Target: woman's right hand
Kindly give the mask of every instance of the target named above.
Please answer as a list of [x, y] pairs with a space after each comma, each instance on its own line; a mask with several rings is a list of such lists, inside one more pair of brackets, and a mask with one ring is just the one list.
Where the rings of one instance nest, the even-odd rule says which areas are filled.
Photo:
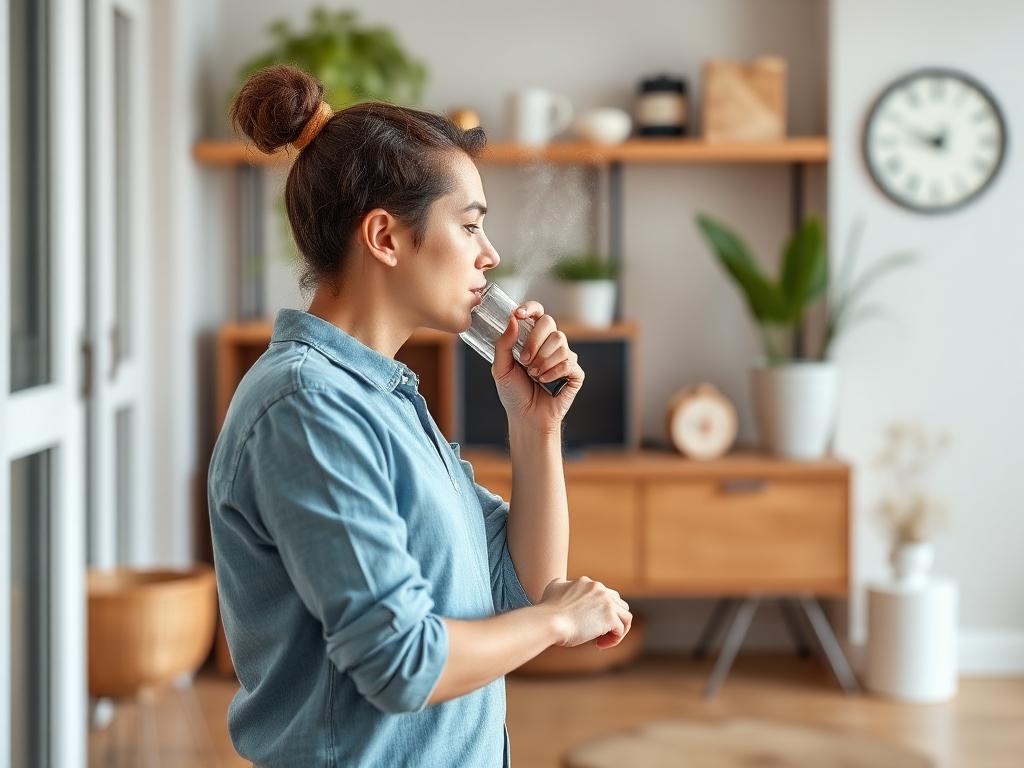
[[598, 648], [605, 649], [617, 645], [630, 630], [632, 619], [628, 604], [615, 591], [598, 582], [584, 576], [576, 580], [555, 579], [546, 586], [540, 604], [553, 612], [559, 627], [560, 640], [555, 644], [567, 647], [576, 646], [592, 640]]

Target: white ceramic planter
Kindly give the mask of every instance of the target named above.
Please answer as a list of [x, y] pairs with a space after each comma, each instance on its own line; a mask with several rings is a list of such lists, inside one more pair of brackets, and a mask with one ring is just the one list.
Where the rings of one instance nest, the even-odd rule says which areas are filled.
[[838, 370], [831, 361], [799, 361], [777, 365], [756, 365], [752, 371], [752, 384], [756, 414], [763, 442], [771, 453], [786, 458], [808, 460], [820, 458], [826, 453], [834, 428], [838, 388]]
[[615, 280], [581, 280], [579, 281], [562, 281], [561, 285], [564, 301], [564, 313], [567, 320], [589, 326], [606, 327], [613, 323], [616, 284]]

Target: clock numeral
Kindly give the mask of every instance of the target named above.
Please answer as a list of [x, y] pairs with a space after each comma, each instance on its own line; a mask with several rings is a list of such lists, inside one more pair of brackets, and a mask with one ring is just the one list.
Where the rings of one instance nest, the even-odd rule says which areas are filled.
[[933, 101], [942, 100], [945, 94], [946, 84], [945, 79], [935, 78], [930, 81], [929, 95]]
[[987, 173], [991, 164], [989, 160], [980, 156], [974, 156], [972, 159], [972, 164], [980, 173]]
[[990, 147], [996, 146], [996, 138], [994, 135], [986, 134], [978, 137], [978, 142], [979, 146]]
[[987, 107], [983, 107], [971, 115], [971, 120], [976, 123], [986, 121], [991, 119], [991, 112]]
[[894, 156], [885, 161], [885, 168], [889, 171], [890, 175], [895, 176], [901, 172], [902, 168], [902, 161], [898, 156]]
[[919, 175], [913, 172], [907, 179], [904, 186], [905, 190], [911, 195], [915, 194], [921, 183], [921, 179]]
[[917, 108], [920, 106], [920, 99], [916, 91], [913, 86], [910, 86], [905, 89], [904, 94], [905, 99], [912, 107]]
[[956, 189], [957, 193], [962, 195], [967, 193], [970, 188], [964, 180], [959, 174], [953, 175], [953, 184]]
[[932, 180], [929, 186], [929, 195], [931, 200], [937, 203], [942, 201], [944, 197], [941, 183], [937, 180]]

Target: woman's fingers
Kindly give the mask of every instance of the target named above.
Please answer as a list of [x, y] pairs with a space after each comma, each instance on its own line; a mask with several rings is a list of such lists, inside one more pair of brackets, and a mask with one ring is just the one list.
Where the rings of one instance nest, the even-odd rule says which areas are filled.
[[546, 343], [551, 335], [557, 332], [555, 321], [551, 316], [542, 314], [536, 319], [534, 326], [523, 345], [520, 355], [520, 360], [525, 363], [533, 363], [537, 358], [542, 346]]

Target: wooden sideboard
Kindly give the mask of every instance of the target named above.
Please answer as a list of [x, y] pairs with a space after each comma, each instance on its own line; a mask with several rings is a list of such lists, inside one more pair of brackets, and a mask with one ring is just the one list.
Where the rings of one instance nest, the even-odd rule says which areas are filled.
[[[564, 462], [570, 513], [570, 577], [586, 576], [606, 583], [627, 596], [726, 596], [803, 594], [824, 597], [847, 596], [849, 585], [849, 466], [833, 458], [809, 462], [787, 461], [741, 450], [715, 461], [693, 461], [667, 450], [592, 451]], [[455, 335], [419, 330], [397, 356], [417, 373], [424, 396], [443, 434], [453, 434], [452, 390]], [[239, 379], [269, 344], [270, 322], [225, 325], [217, 337], [217, 424], [219, 429]], [[461, 455], [472, 464], [477, 482], [511, 501], [512, 467], [506, 454], [466, 446]], [[215, 650], [218, 671], [234, 674], [222, 629]]]
[[[696, 462], [667, 451], [641, 450], [633, 452], [597, 453], [564, 464], [570, 515], [570, 577], [589, 576], [632, 596], [681, 595], [706, 596], [809, 593], [818, 596], [846, 596], [849, 583], [849, 466], [835, 459], [794, 463], [743, 450], [714, 461]], [[511, 501], [512, 473], [508, 458], [494, 452], [466, 450], [462, 454], [473, 466], [477, 482]]]

